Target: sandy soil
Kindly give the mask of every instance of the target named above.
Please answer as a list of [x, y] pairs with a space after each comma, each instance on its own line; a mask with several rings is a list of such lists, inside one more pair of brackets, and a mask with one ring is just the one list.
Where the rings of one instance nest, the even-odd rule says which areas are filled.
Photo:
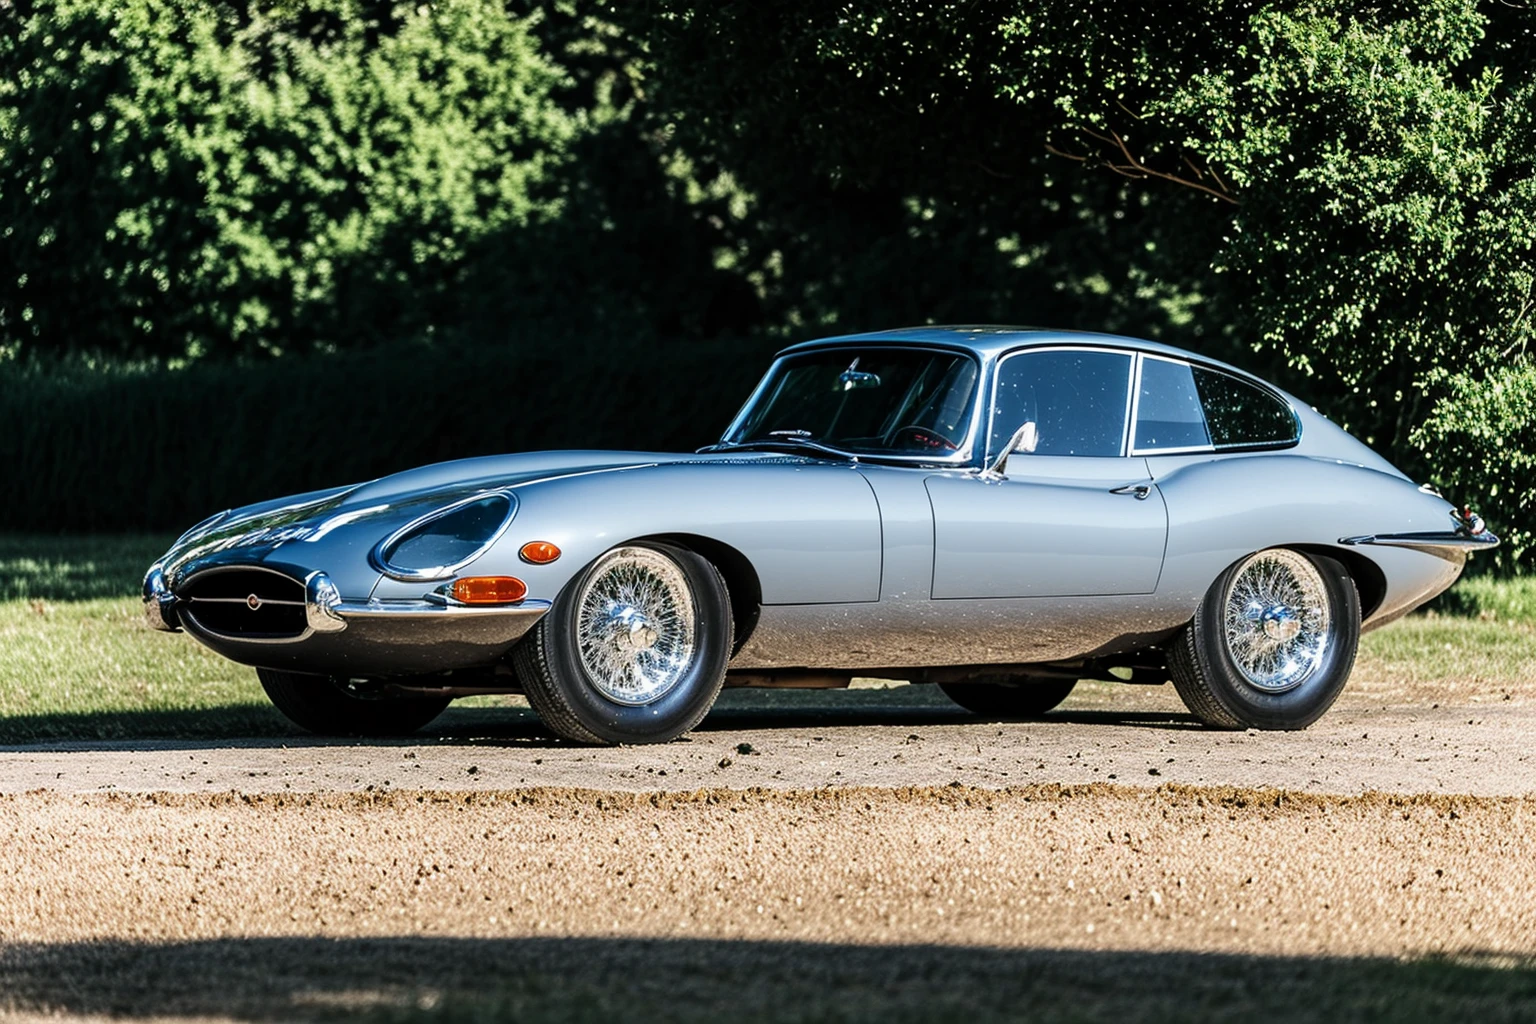
[[97, 743], [0, 749], [0, 1018], [24, 1020], [681, 1020], [983, 1021], [1020, 1019], [1480, 1020], [1536, 1020], [1536, 705], [1526, 687], [1459, 690], [1399, 683], [1355, 686], [1319, 724], [1301, 734], [1219, 733], [1197, 728], [1169, 689], [1082, 686], [1060, 713], [1036, 723], [981, 722], [924, 687], [772, 695], [733, 693], [687, 743], [596, 751], [552, 741], [525, 709], [460, 708], [411, 741], [354, 743], [306, 739]]
[[1170, 688], [1082, 687], [1061, 710], [1038, 722], [989, 722], [965, 713], [930, 686], [773, 694], [736, 691], [685, 742], [646, 747], [585, 749], [552, 739], [530, 712], [515, 707], [454, 709], [418, 736], [399, 741], [332, 741], [303, 736], [227, 741], [116, 741], [0, 749], [0, 793], [47, 789], [68, 792], [314, 792], [407, 789], [495, 790], [547, 786], [638, 791], [763, 787], [802, 789], [850, 786], [1007, 786], [1035, 783], [1182, 784], [1282, 788], [1301, 792], [1355, 795], [1368, 791], [1516, 796], [1536, 793], [1536, 701], [1406, 705], [1357, 698], [1343, 702], [1308, 730], [1293, 733], [1225, 732], [1204, 729], [1182, 709]]
[[[570, 791], [136, 797], [47, 793], [0, 797], [0, 1007], [13, 1013], [266, 1015], [331, 1002], [351, 1008], [430, 997], [459, 956], [485, 957], [494, 949], [550, 961], [556, 975], [613, 960], [600, 977], [639, 985], [617, 967], [650, 943], [709, 943], [712, 948], [777, 949], [795, 963], [838, 950], [968, 948], [1084, 957], [1221, 955], [1316, 967], [1327, 959], [1458, 954], [1529, 966], [1536, 954], [1536, 798], [1316, 797], [1226, 789], [1029, 786], [1003, 791], [954, 786], [937, 789], [850, 789], [818, 792], [724, 791], [647, 795]], [[396, 959], [360, 956], [358, 943], [402, 937], [424, 945], [438, 976], [399, 975]], [[341, 942], [356, 969], [316, 975], [315, 949]], [[238, 979], [216, 999], [186, 975], [190, 964]], [[274, 959], [264, 981], [241, 983], [239, 962], [259, 952]], [[539, 943], [542, 937], [590, 942], [580, 964]], [[113, 962], [149, 956], [158, 966], [149, 976], [106, 969]]]

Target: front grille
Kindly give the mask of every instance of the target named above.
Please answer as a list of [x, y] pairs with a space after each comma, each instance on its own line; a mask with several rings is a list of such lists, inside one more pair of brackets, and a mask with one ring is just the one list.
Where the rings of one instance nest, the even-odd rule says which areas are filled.
[[307, 631], [303, 584], [283, 574], [262, 568], [243, 567], [204, 571], [177, 588], [182, 617], [192, 619], [194, 626], [212, 634], [236, 639], [257, 640], [276, 640], [296, 638]]

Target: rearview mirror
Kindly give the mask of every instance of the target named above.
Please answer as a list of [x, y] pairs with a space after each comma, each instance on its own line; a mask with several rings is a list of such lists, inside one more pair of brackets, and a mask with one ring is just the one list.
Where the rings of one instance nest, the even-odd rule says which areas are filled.
[[842, 372], [838, 378], [842, 391], [848, 391], [856, 389], [877, 388], [881, 385], [881, 378], [875, 373], [854, 370], [850, 368]]

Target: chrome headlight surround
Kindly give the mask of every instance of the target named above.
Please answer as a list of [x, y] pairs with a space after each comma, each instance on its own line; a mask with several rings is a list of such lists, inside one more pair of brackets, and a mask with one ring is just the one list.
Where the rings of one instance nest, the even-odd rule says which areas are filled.
[[[450, 576], [479, 557], [504, 534], [517, 512], [517, 499], [510, 491], [501, 489], [480, 492], [436, 509], [408, 523], [388, 536], [373, 548], [370, 558], [375, 568], [394, 579], [409, 582], [424, 582], [442, 579]], [[470, 553], [449, 563], [429, 566], [402, 566], [390, 560], [400, 544], [431, 532], [431, 527], [475, 505], [493, 501], [503, 503], [504, 509], [492, 528], [472, 541], [475, 545]]]

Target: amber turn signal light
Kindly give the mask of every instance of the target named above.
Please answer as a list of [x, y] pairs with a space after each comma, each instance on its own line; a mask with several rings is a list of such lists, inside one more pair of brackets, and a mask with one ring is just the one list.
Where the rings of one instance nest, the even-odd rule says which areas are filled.
[[450, 589], [451, 598], [460, 603], [470, 605], [487, 605], [513, 603], [522, 600], [527, 594], [527, 585], [518, 578], [507, 576], [480, 576], [460, 578], [454, 581]]
[[561, 551], [555, 544], [545, 541], [531, 541], [522, 546], [519, 552], [520, 558], [529, 563], [539, 565], [546, 564], [552, 562], [560, 557]]

